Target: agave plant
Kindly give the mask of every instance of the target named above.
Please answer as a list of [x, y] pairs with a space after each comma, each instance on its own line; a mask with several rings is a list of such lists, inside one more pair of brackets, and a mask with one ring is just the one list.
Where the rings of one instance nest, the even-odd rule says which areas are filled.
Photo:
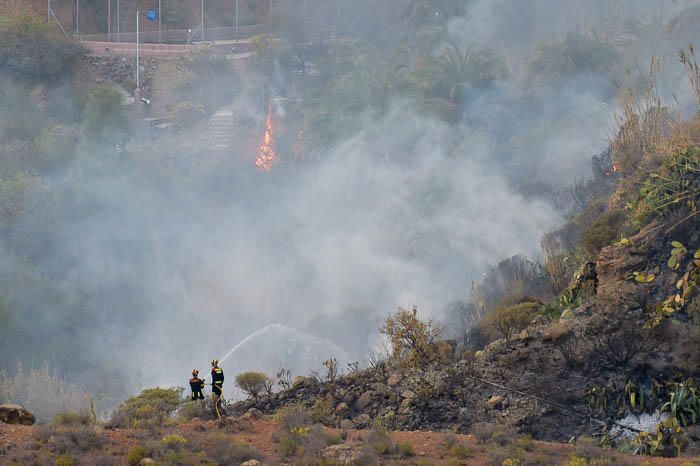
[[674, 391], [670, 393], [670, 399], [660, 406], [660, 412], [669, 412], [672, 419], [676, 419], [682, 426], [686, 426], [696, 424], [700, 418], [700, 399], [695, 382], [691, 379], [683, 383], [676, 384]]

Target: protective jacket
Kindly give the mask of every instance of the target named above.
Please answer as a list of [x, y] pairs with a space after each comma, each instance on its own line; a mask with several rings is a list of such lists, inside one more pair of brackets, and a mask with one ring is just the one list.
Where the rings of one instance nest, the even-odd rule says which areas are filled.
[[191, 400], [204, 399], [203, 392], [204, 386], [205, 384], [203, 380], [196, 377], [191, 378], [189, 382], [192, 392]]
[[212, 383], [212, 390], [217, 396], [221, 396], [222, 392], [222, 388], [224, 380], [224, 375], [223, 370], [219, 367], [215, 367], [211, 369]]

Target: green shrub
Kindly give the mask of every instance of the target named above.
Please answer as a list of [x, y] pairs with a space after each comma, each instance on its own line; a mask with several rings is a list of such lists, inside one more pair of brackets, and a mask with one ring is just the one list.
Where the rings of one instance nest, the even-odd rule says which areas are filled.
[[282, 408], [274, 415], [279, 424], [279, 431], [273, 433], [273, 438], [277, 443], [281, 455], [286, 458], [291, 458], [303, 453], [303, 445], [311, 429], [311, 418], [305, 407], [301, 405], [292, 405]]
[[650, 174], [643, 184], [639, 191], [639, 196], [636, 203], [629, 203], [636, 208], [635, 216], [639, 223], [643, 224], [652, 216], [665, 216], [680, 209], [695, 213], [700, 203], [700, 187], [697, 176], [700, 169], [700, 147], [691, 147], [667, 158], [657, 172]]
[[159, 426], [163, 425], [180, 405], [182, 401], [181, 397], [182, 389], [176, 388], [167, 389], [157, 388], [144, 390], [140, 395], [128, 399], [115, 411], [109, 423], [110, 426], [117, 427], [130, 427], [137, 428]]
[[318, 398], [314, 404], [311, 409], [311, 418], [314, 422], [318, 422], [323, 423], [327, 425], [333, 420], [333, 400], [328, 398]]
[[561, 315], [563, 311], [560, 301], [558, 299], [547, 303], [539, 309], [539, 314], [550, 320], [558, 319]]
[[208, 459], [222, 465], [237, 465], [249, 460], [263, 460], [263, 455], [256, 449], [248, 445], [239, 443], [231, 442], [230, 439], [224, 436], [217, 436], [207, 450], [207, 455]]
[[75, 41], [64, 36], [53, 23], [48, 23], [40, 18], [29, 14], [6, 17], [0, 22], [0, 69], [14, 78], [29, 82], [48, 82], [61, 80], [68, 76], [72, 75], [84, 51], [81, 45]]
[[56, 126], [43, 130], [38, 140], [35, 144], [39, 169], [48, 169], [62, 166], [66, 164], [74, 155], [81, 136], [79, 131], [75, 128], [62, 126]]
[[161, 439], [161, 443], [168, 448], [173, 449], [178, 449], [187, 442], [187, 439], [181, 435], [177, 434], [167, 434]]
[[73, 456], [66, 454], [62, 454], [64, 455], [59, 455], [56, 459], [54, 465], [57, 466], [73, 466], [77, 465], [77, 461]]
[[474, 455], [472, 451], [467, 445], [460, 443], [455, 443], [449, 450], [451, 455], [459, 459], [465, 459], [469, 458]]
[[539, 311], [541, 307], [540, 303], [528, 302], [525, 302], [515, 305], [503, 307], [497, 307], [487, 313], [482, 319], [481, 324], [485, 329], [495, 332], [499, 335], [506, 339], [506, 341], [510, 341], [513, 336], [524, 329], [529, 325], [533, 318]]
[[378, 422], [374, 423], [372, 430], [368, 436], [367, 441], [372, 447], [372, 448], [377, 455], [382, 456], [396, 453], [397, 447], [384, 426]]
[[398, 451], [401, 457], [408, 458], [406, 457], [411, 457], [415, 456], [415, 453], [412, 444], [405, 442], [407, 443], [399, 443], [398, 446]]
[[86, 106], [85, 117], [83, 124], [84, 133], [87, 138], [94, 141], [109, 141], [115, 143], [121, 141], [125, 133], [128, 133], [129, 127], [129, 123], [122, 104], [122, 95], [117, 89], [111, 86], [101, 86], [90, 93]]
[[235, 384], [243, 391], [251, 397], [257, 402], [259, 395], [265, 391], [270, 382], [269, 378], [265, 373], [259, 372], [247, 372], [236, 375]]
[[191, 127], [205, 116], [204, 107], [200, 104], [198, 104], [188, 101], [177, 103], [170, 113], [170, 117], [177, 126], [181, 129], [186, 129]]
[[210, 113], [223, 104], [232, 101], [241, 88], [241, 80], [229, 61], [224, 57], [203, 51], [197, 54], [191, 62], [187, 64], [187, 72], [180, 88], [181, 100], [201, 103], [205, 112]]
[[217, 418], [214, 406], [215, 401], [213, 397], [207, 397], [203, 400], [186, 401], [181, 405], [177, 412], [178, 416], [181, 421], [186, 421], [197, 418], [200, 419], [213, 419]]
[[104, 445], [106, 439], [101, 435], [92, 427], [73, 427], [67, 428], [54, 429], [53, 434], [48, 438], [48, 445], [51, 450], [63, 454], [80, 454], [88, 451], [101, 449]]
[[275, 418], [278, 422], [281, 430], [288, 432], [301, 429], [301, 428], [308, 427], [311, 423], [311, 418], [306, 408], [302, 405], [297, 404], [284, 407], [278, 410], [275, 414]]
[[529, 452], [534, 450], [534, 443], [532, 437], [528, 434], [524, 434], [519, 437], [515, 443], [517, 447], [525, 451]]
[[280, 434], [277, 440], [278, 450], [280, 454], [283, 458], [291, 458], [297, 455], [297, 451], [298, 452], [301, 445], [297, 437], [293, 435], [284, 433]]
[[611, 244], [618, 239], [623, 230], [626, 219], [625, 213], [621, 210], [612, 210], [603, 214], [595, 220], [591, 226], [584, 232], [583, 239], [583, 245], [587, 253], [591, 255], [597, 254], [602, 248]]
[[71, 411], [62, 411], [55, 415], [51, 423], [55, 426], [73, 427], [80, 426], [91, 426], [95, 421], [91, 413], [83, 412], [84, 413], [79, 413]]
[[388, 316], [379, 331], [390, 339], [394, 357], [402, 359], [410, 366], [421, 366], [437, 358], [435, 342], [441, 334], [441, 329], [430, 320], [423, 321], [418, 317], [417, 308], [413, 307], [411, 311], [401, 308], [393, 315]]
[[139, 465], [143, 459], [147, 456], [148, 452], [146, 448], [142, 446], [135, 446], [130, 448], [127, 454], [126, 460], [129, 465]]
[[30, 88], [24, 84], [10, 79], [0, 80], [0, 138], [8, 140], [16, 139], [20, 140], [31, 141], [39, 135], [47, 120], [45, 115], [38, 106], [31, 94]]

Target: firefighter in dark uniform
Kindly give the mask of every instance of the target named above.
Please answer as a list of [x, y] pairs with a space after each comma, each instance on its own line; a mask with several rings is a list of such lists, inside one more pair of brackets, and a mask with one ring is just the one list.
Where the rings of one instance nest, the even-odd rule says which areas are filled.
[[214, 358], [211, 362], [212, 368], [211, 372], [212, 380], [212, 391], [219, 399], [222, 394], [222, 388], [224, 381], [224, 374], [222, 369], [218, 365], [218, 360]]
[[222, 388], [224, 380], [224, 374], [222, 369], [218, 365], [218, 360], [214, 358], [211, 362], [212, 368], [211, 372], [212, 380], [212, 391], [215, 397], [215, 403], [214, 405], [217, 416], [220, 420], [223, 412], [222, 399]]
[[189, 381], [192, 393], [191, 400], [199, 400], [197, 399], [204, 400], [203, 392], [204, 386], [205, 385], [204, 381], [198, 377], [199, 373], [198, 369], [193, 369], [192, 373], [192, 377]]

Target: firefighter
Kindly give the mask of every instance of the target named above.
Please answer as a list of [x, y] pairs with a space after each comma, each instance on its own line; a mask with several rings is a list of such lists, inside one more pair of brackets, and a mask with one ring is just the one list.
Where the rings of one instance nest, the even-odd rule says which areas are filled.
[[223, 392], [222, 388], [224, 380], [224, 374], [222, 369], [218, 365], [218, 360], [214, 358], [211, 362], [212, 370], [211, 369], [212, 383], [212, 391], [215, 396], [215, 401], [214, 405], [216, 414], [219, 419], [221, 419], [223, 408], [221, 401]]
[[224, 374], [222, 369], [218, 365], [218, 360], [214, 358], [211, 362], [212, 370], [211, 369], [212, 383], [212, 391], [219, 399], [222, 394], [222, 388], [224, 381]]
[[191, 400], [199, 400], [197, 399], [204, 400], [203, 392], [204, 386], [205, 385], [204, 381], [198, 377], [199, 373], [198, 369], [192, 369], [192, 377], [189, 381], [192, 393]]

